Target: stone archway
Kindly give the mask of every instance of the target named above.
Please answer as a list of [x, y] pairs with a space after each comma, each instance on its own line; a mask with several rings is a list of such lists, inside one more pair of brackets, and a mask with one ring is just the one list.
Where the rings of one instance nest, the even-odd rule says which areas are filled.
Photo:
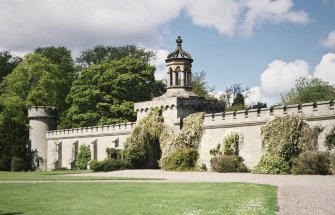
[[150, 147], [147, 152], [147, 159], [146, 163], [145, 168], [155, 169], [159, 169], [160, 168], [159, 163], [160, 158], [161, 160], [161, 155], [162, 153], [159, 140], [158, 139], [154, 141], [154, 142], [150, 144]]

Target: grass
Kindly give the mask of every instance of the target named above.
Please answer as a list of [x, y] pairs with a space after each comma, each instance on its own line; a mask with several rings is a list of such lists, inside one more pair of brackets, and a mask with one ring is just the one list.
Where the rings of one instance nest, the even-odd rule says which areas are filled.
[[138, 178], [127, 178], [115, 177], [83, 176], [72, 176], [68, 174], [71, 174], [88, 173], [93, 171], [83, 170], [59, 170], [61, 171], [56, 171], [40, 172], [36, 171], [34, 172], [12, 172], [0, 171], [0, 181], [44, 181], [65, 180], [118, 180], [154, 180], [149, 178], [148, 179]]
[[45, 214], [69, 214], [73, 215], [80, 214], [97, 214], [101, 215], [106, 214], [116, 214], [129, 215], [144, 214], [148, 215], [153, 214], [167, 215], [176, 214], [184, 215], [229, 214], [249, 214], [247, 215], [259, 214], [274, 215], [277, 209], [276, 200], [276, 196], [277, 188], [269, 185], [259, 185], [243, 183], [105, 183], [107, 182], [97, 183], [84, 182], [82, 183], [42, 183], [26, 184], [20, 183], [0, 184], [0, 215], [11, 214], [32, 214], [36, 215]]

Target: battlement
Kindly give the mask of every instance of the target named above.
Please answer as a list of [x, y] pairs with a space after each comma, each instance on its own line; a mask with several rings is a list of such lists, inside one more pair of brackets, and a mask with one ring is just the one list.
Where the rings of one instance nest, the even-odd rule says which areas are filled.
[[222, 110], [222, 106], [223, 105], [218, 102], [213, 101], [209, 101], [202, 99], [200, 99], [200, 97], [191, 98], [187, 98], [173, 97], [161, 99], [158, 98], [151, 101], [141, 102], [135, 103], [135, 107], [134, 108], [137, 113], [142, 112], [147, 112], [152, 108], [159, 108], [163, 110], [178, 108], [191, 108], [196, 109], [200, 111], [215, 112], [221, 110]]
[[49, 139], [57, 139], [62, 138], [64, 139], [69, 138], [80, 137], [103, 136], [107, 136], [121, 134], [130, 134], [133, 128], [136, 123], [132, 122], [128, 122], [130, 123], [124, 123], [108, 125], [96, 126], [86, 127], [67, 129], [57, 130], [47, 131], [46, 134], [46, 138]]
[[58, 113], [58, 109], [56, 107], [46, 106], [33, 106], [28, 109], [28, 118], [56, 118]]
[[205, 114], [204, 127], [231, 127], [244, 125], [257, 124], [262, 124], [267, 122], [277, 116], [294, 115], [298, 115], [305, 119], [310, 121], [324, 119], [328, 119], [335, 118], [334, 103], [331, 101], [323, 101], [315, 103], [308, 103], [292, 105], [284, 106], [279, 106], [271, 108], [252, 109], [246, 110], [228, 112], [209, 114]]

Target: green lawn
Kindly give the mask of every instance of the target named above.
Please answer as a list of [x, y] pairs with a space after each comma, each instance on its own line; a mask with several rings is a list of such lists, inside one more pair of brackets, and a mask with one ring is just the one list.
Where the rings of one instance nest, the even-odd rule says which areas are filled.
[[26, 184], [20, 183], [0, 184], [0, 215], [29, 214], [39, 215], [52, 214], [83, 214], [87, 215], [94, 214], [100, 215], [105, 214], [111, 214], [132, 215], [136, 214], [147, 215], [177, 214], [184, 215], [220, 214], [246, 214], [250, 215], [255, 214], [274, 215], [277, 208], [276, 201], [276, 196], [277, 188], [269, 185], [260, 185], [241, 183], [128, 183], [104, 182], [100, 183], [84, 182], [76, 183], [40, 183]]
[[63, 171], [59, 171], [37, 172], [39, 171], [33, 172], [12, 172], [0, 171], [0, 182], [3, 181], [39, 181], [48, 180], [46, 181], [53, 180], [153, 180], [149, 178], [148, 179], [138, 178], [129, 178], [107, 177], [85, 176], [68, 176], [68, 174], [75, 174], [91, 172], [93, 171], [81, 170], [64, 170]]

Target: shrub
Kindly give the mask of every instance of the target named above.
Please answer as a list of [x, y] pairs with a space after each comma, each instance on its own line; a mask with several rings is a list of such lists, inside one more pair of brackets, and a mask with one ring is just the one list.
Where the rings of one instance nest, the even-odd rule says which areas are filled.
[[331, 174], [331, 161], [330, 154], [326, 152], [316, 151], [307, 151], [300, 154], [298, 158], [293, 159], [291, 172], [294, 174], [306, 174], [317, 175], [315, 174], [326, 175]]
[[25, 171], [26, 169], [26, 165], [24, 159], [23, 159], [19, 157], [14, 156], [13, 158], [12, 156], [11, 163], [11, 171], [17, 172], [18, 171]]
[[147, 155], [147, 151], [144, 145], [139, 144], [137, 145], [133, 145], [124, 150], [125, 159], [135, 168], [142, 168], [145, 166]]
[[76, 158], [75, 162], [75, 166], [80, 169], [83, 170], [83, 169], [87, 169], [87, 164], [91, 159], [91, 154], [90, 147], [85, 145], [81, 145], [80, 148], [80, 150]]
[[335, 154], [330, 154], [331, 164], [331, 168], [332, 174], [334, 174], [335, 176]]
[[330, 132], [326, 137], [326, 139], [325, 144], [328, 150], [331, 150], [335, 148], [335, 125]]
[[119, 170], [129, 169], [131, 168], [131, 164], [128, 162], [124, 160], [117, 160], [112, 158], [108, 158], [104, 160], [99, 162], [95, 160], [94, 160], [90, 163], [91, 169], [95, 172], [105, 172]]
[[195, 170], [196, 168], [196, 163], [199, 157], [199, 154], [197, 149], [190, 148], [186, 148], [175, 152], [169, 155], [165, 160], [165, 164], [163, 168], [164, 170], [171, 171], [182, 171]]
[[290, 172], [290, 166], [288, 162], [286, 162], [284, 158], [274, 155], [268, 154], [264, 154], [261, 159], [259, 163], [257, 165], [252, 171], [252, 173], [265, 174], [289, 174]]
[[216, 148], [210, 149], [210, 153], [209, 151], [210, 155], [217, 157], [215, 156], [221, 156], [222, 155], [221, 148], [221, 144], [218, 144]]
[[259, 163], [253, 171], [254, 173], [275, 174], [286, 174], [290, 173], [290, 169], [292, 166], [292, 159], [296, 158], [301, 153], [308, 150], [316, 150], [318, 137], [323, 128], [318, 126], [311, 128], [301, 117], [294, 115], [288, 115], [290, 116], [276, 117], [271, 121], [265, 124], [261, 129], [262, 145], [264, 153]]
[[170, 166], [170, 160], [173, 154], [179, 151], [189, 149], [193, 149], [197, 150], [199, 148], [200, 142], [203, 132], [203, 125], [204, 115], [203, 111], [198, 113], [192, 114], [183, 119], [183, 126], [178, 135], [174, 135], [173, 132], [167, 130], [161, 135], [160, 140], [161, 144], [162, 154], [160, 162], [162, 169], [170, 169], [169, 164]]
[[116, 160], [121, 160], [122, 158], [122, 150], [120, 149], [110, 148], [106, 148], [106, 152], [108, 157], [111, 158], [118, 159]]
[[220, 155], [222, 156], [213, 157], [210, 161], [212, 171], [217, 172], [223, 173], [230, 172], [246, 172], [249, 170], [248, 169], [243, 162], [243, 158], [239, 156], [233, 155]]
[[293, 116], [289, 116], [281, 117], [276, 117], [271, 121], [267, 123], [261, 128], [262, 146], [266, 153], [278, 156], [284, 158], [288, 162], [294, 157], [298, 156], [302, 151], [316, 149], [316, 145], [319, 132], [320, 128], [311, 129], [307, 123], [299, 116]]

